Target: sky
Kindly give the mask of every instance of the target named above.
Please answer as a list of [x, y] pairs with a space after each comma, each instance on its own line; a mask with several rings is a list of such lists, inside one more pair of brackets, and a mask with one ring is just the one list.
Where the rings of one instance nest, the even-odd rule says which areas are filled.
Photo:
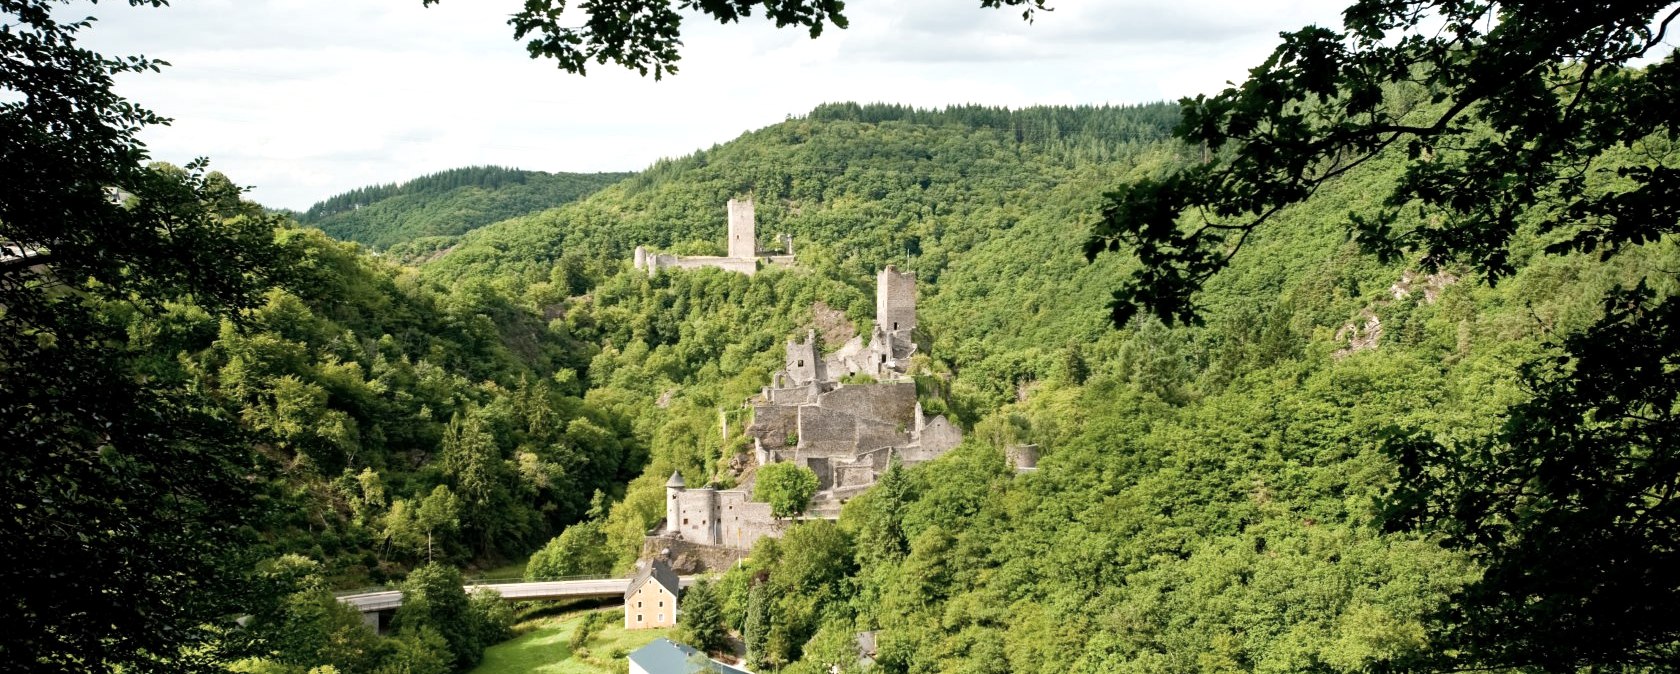
[[587, 77], [565, 73], [548, 61], [530, 59], [506, 22], [522, 0], [447, 0], [425, 9], [419, 0], [174, 0], [170, 8], [133, 7], [117, 2], [72, 5], [68, 10], [99, 18], [82, 43], [106, 54], [139, 54], [170, 62], [164, 72], [122, 76], [119, 93], [175, 121], [142, 133], [155, 159], [179, 163], [204, 156], [264, 205], [297, 209], [359, 186], [395, 182], [459, 166], [491, 164], [546, 171], [635, 171], [665, 157], [679, 157], [835, 101], [887, 102], [929, 107], [973, 103], [1006, 106], [1144, 103], [1218, 91], [1264, 59], [1278, 42], [1277, 33], [1310, 24], [1336, 26], [1347, 0], [1252, 1], [1234, 0], [1054, 0], [1028, 24], [1016, 9], [980, 10], [978, 0], [849, 0], [847, 30], [828, 29], [816, 40], [797, 28], [778, 30], [759, 16], [726, 26], [696, 15], [685, 19], [680, 73], [658, 81], [608, 65], [592, 65]]

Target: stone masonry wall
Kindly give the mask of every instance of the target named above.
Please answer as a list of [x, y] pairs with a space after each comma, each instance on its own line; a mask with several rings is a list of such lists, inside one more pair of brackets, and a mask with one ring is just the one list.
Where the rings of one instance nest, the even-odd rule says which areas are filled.
[[749, 501], [747, 492], [738, 490], [727, 490], [720, 493], [720, 510], [718, 514], [720, 526], [720, 541], [722, 545], [748, 549], [761, 537], [779, 535], [781, 523], [773, 517], [768, 503]]
[[682, 576], [701, 572], [726, 570], [748, 554], [748, 550], [697, 543], [668, 536], [650, 536], [645, 538], [640, 558], [647, 559], [658, 556], [663, 552], [668, 552], [668, 560], [673, 570]]
[[[818, 404], [824, 408], [868, 419], [876, 419], [902, 425], [906, 429], [912, 427], [915, 421], [914, 414], [916, 399], [916, 388], [913, 382], [844, 386], [822, 395]], [[859, 449], [873, 449], [872, 446]]]
[[798, 409], [798, 448], [801, 454], [813, 456], [840, 456], [850, 458], [854, 453], [858, 422], [857, 417], [849, 413], [816, 406], [805, 406]]
[[766, 450], [784, 449], [788, 437], [798, 432], [798, 408], [793, 406], [773, 405], [755, 405], [753, 423], [746, 429], [750, 435], [758, 439]]
[[939, 456], [961, 444], [963, 437], [961, 431], [943, 416], [937, 416], [927, 422], [921, 432], [918, 452], [921, 456], [916, 460], [930, 460]]
[[860, 417], [856, 426], [856, 435], [853, 441], [851, 454], [855, 455], [859, 450], [864, 450], [907, 445], [911, 442], [911, 437], [903, 425], [897, 423], [877, 421]]

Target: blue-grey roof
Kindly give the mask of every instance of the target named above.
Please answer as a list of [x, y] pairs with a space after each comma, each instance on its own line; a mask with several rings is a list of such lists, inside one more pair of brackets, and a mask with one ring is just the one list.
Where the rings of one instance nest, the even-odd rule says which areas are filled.
[[625, 597], [627, 602], [640, 587], [650, 580], [654, 580], [664, 587], [667, 593], [676, 596], [680, 593], [680, 578], [662, 558], [655, 558], [642, 566], [625, 590]]
[[708, 659], [694, 648], [663, 638], [659, 638], [630, 654], [628, 658], [650, 674], [748, 674], [747, 672]]

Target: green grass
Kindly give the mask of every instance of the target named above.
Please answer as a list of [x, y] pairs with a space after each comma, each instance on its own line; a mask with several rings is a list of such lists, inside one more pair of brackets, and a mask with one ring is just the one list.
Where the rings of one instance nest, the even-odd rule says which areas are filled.
[[[595, 666], [570, 650], [568, 640], [588, 611], [532, 619], [516, 626], [520, 636], [487, 649], [482, 662], [470, 674], [606, 674], [616, 670]], [[592, 659], [611, 665], [615, 648], [627, 654], [659, 637], [669, 637], [671, 629], [623, 630], [622, 620], [612, 622], [589, 639], [586, 646]]]

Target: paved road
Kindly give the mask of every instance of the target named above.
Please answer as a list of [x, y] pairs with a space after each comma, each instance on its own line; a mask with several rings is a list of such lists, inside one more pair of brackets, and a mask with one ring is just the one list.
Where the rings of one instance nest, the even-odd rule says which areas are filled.
[[[625, 578], [474, 584], [463, 586], [469, 593], [481, 587], [495, 591], [504, 599], [511, 601], [544, 600], [614, 596], [623, 595], [631, 579]], [[398, 590], [386, 590], [338, 597], [339, 601], [355, 607], [363, 613], [397, 609], [401, 604], [402, 593]], [[684, 576], [679, 578], [682, 588], [691, 585], [696, 576]]]

